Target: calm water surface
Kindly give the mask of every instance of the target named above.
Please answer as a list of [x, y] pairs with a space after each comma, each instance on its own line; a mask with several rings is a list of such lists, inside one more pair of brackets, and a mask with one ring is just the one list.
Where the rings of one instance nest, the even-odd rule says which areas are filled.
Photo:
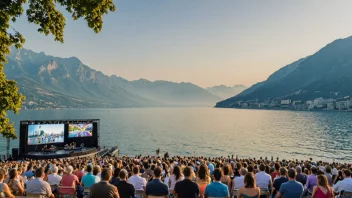
[[[97, 118], [101, 120], [100, 129], [100, 144], [108, 146], [119, 145], [120, 153], [129, 155], [146, 154], [154, 154], [156, 149], [160, 148], [162, 152], [168, 151], [172, 155], [189, 155], [218, 156], [237, 155], [241, 157], [250, 157], [271, 156], [289, 159], [293, 158], [304, 159], [310, 158], [333, 161], [334, 160], [352, 162], [351, 144], [352, 130], [352, 113], [346, 112], [305, 112], [283, 111], [249, 110], [202, 108], [140, 108], [138, 109], [106, 109], [62, 110], [23, 110], [18, 116], [10, 115], [11, 120], [15, 122], [16, 132], [19, 127], [19, 120], [62, 119], [88, 119]], [[0, 142], [0, 150], [5, 151], [5, 141], [1, 137]], [[11, 143], [12, 147], [18, 147], [18, 139]]]

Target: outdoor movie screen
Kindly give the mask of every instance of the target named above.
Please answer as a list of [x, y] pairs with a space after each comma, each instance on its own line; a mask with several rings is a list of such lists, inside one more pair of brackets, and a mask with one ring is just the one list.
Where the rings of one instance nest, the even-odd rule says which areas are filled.
[[63, 143], [64, 141], [64, 135], [65, 125], [63, 124], [39, 124], [35, 125], [28, 125], [28, 145], [46, 144], [59, 143]]
[[91, 123], [86, 123], [82, 124], [69, 124], [69, 138], [86, 137], [92, 137], [93, 131], [93, 124]]

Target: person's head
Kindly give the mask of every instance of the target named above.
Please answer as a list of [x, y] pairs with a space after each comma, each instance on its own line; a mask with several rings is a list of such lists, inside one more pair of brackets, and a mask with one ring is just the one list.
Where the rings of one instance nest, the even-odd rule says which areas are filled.
[[160, 167], [156, 167], [153, 171], [154, 175], [155, 180], [156, 179], [160, 179], [161, 178], [161, 174], [162, 172]]
[[202, 180], [204, 180], [208, 178], [209, 176], [209, 172], [208, 168], [205, 164], [201, 164], [203, 165], [200, 165], [198, 172], [198, 177]]
[[91, 165], [88, 165], [86, 169], [87, 172], [90, 173], [91, 173], [93, 169]]
[[293, 179], [294, 180], [295, 179], [297, 174], [295, 169], [289, 169], [288, 171], [288, 175], [289, 179]]
[[256, 187], [256, 182], [254, 176], [254, 174], [252, 173], [247, 173], [244, 178], [245, 189], [246, 188], [252, 188]]
[[138, 175], [139, 173], [139, 166], [134, 166], [132, 170], [134, 175]]
[[112, 174], [112, 173], [111, 169], [107, 168], [104, 168], [101, 173], [101, 181], [110, 181]]
[[188, 179], [192, 179], [194, 175], [194, 172], [192, 167], [187, 166], [187, 168], [186, 166], [183, 170], [184, 177]]
[[325, 173], [332, 174], [332, 170], [330, 166], [326, 166], [325, 171], [327, 172]]
[[343, 169], [343, 177], [346, 178], [350, 178], [351, 176], [351, 171], [349, 169], [345, 169], [344, 171]]
[[115, 168], [113, 175], [115, 178], [119, 177], [119, 174], [121, 170], [120, 168]]
[[311, 170], [312, 174], [316, 174], [315, 175], [318, 173], [318, 169], [316, 167], [312, 167]]
[[128, 176], [128, 174], [126, 170], [124, 169], [123, 169], [119, 172], [119, 176], [120, 180], [126, 180]]
[[240, 171], [241, 176], [245, 176], [248, 172], [249, 171], [245, 168], [241, 168]]
[[294, 163], [290, 162], [289, 165], [290, 170], [292, 167], [293, 169], [295, 165], [294, 164]]
[[248, 169], [247, 167], [248, 171], [248, 172], [253, 173], [254, 171], [254, 167], [252, 165], [248, 165]]
[[0, 171], [0, 181], [4, 180], [6, 175], [6, 171], [5, 170], [1, 168]]
[[16, 169], [11, 169], [9, 173], [9, 178], [11, 179], [15, 179], [17, 177], [18, 173]]
[[73, 167], [71, 166], [67, 166], [65, 169], [65, 173], [68, 174], [72, 174], [73, 170]]
[[220, 181], [222, 176], [223, 176], [223, 174], [221, 170], [222, 169], [216, 168], [213, 173], [215, 181]]
[[223, 168], [223, 174], [226, 175], [230, 175], [230, 172], [231, 168], [229, 164], [227, 166], [226, 164]]
[[317, 184], [323, 187], [327, 188], [328, 186], [328, 181], [326, 176], [324, 175], [317, 175]]
[[297, 174], [303, 173], [302, 172], [302, 168], [299, 166], [297, 166], [296, 169]]
[[93, 175], [95, 175], [95, 176], [99, 174], [101, 171], [100, 167], [98, 166], [94, 166], [93, 171]]
[[261, 171], [265, 171], [265, 165], [264, 164], [260, 164], [259, 167], [260, 172]]
[[177, 166], [173, 169], [173, 173], [175, 176], [177, 181], [181, 176], [181, 170], [179, 166]]
[[56, 166], [52, 168], [51, 171], [52, 174], [57, 174], [58, 170], [58, 168]]
[[287, 171], [286, 168], [282, 167], [281, 167], [279, 171], [280, 172], [280, 176], [286, 176]]
[[35, 177], [38, 178], [43, 178], [45, 174], [44, 175], [44, 170], [41, 166], [39, 169], [38, 167], [35, 171]]

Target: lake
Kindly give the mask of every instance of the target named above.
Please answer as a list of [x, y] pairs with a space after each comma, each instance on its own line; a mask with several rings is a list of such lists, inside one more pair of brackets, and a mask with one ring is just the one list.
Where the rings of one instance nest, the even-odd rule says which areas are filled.
[[[334, 159], [338, 161], [352, 161], [351, 143], [352, 131], [352, 114], [348, 112], [306, 112], [284, 111], [255, 110], [196, 108], [123, 108], [121, 109], [73, 109], [51, 110], [22, 110], [19, 115], [10, 115], [11, 120], [15, 122], [15, 126], [18, 134], [20, 120], [28, 120], [85, 119], [100, 119], [100, 144], [104, 146], [119, 146], [120, 153], [128, 155], [147, 154], [154, 155], [157, 148], [161, 148], [161, 153], [168, 151], [170, 155], [189, 155], [216, 156], [238, 155], [240, 157], [272, 157], [306, 159], [311, 158], [331, 161]], [[0, 151], [5, 151], [5, 140], [0, 138]], [[18, 147], [18, 139], [11, 142], [11, 147]]]

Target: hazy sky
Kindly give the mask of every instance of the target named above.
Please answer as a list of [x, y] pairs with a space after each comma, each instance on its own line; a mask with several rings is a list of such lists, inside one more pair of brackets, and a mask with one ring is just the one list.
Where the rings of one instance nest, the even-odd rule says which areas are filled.
[[[117, 10], [104, 18], [103, 31], [97, 34], [88, 28], [84, 20], [74, 21], [67, 18], [65, 32], [65, 44], [54, 42], [52, 36], [46, 37], [36, 32], [37, 28], [34, 24], [28, 24], [23, 17], [13, 26], [24, 35], [26, 39], [25, 47], [38, 52], [43, 51], [47, 54], [63, 57], [76, 56], [85, 64], [106, 74], [113, 74], [132, 80], [142, 78], [150, 80], [166, 80], [180, 82], [191, 82], [203, 87], [222, 84], [229, 85], [242, 84], [249, 85], [264, 80], [273, 72], [285, 65], [313, 53], [334, 40], [352, 35], [352, 0], [270, 0], [244, 0], [240, 1], [230, 0], [114, 0]], [[66, 12], [65, 16], [70, 17]]]

